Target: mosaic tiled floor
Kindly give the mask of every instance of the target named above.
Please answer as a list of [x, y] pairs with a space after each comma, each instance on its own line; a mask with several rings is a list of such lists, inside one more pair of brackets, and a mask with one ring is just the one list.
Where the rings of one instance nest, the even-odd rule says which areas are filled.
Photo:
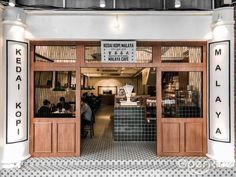
[[95, 137], [91, 139], [87, 138], [83, 140], [81, 149], [82, 151], [81, 157], [51, 158], [31, 158], [24, 162], [23, 166], [19, 169], [5, 169], [0, 171], [0, 177], [113, 177], [111, 176], [128, 177], [132, 176], [139, 177], [198, 177], [236, 177], [236, 167], [226, 168], [217, 167], [215, 162], [205, 157], [156, 157], [155, 152], [155, 142], [120, 142], [122, 143], [113, 142], [111, 138], [111, 133], [110, 118], [109, 114], [105, 116], [98, 113], [95, 130]]

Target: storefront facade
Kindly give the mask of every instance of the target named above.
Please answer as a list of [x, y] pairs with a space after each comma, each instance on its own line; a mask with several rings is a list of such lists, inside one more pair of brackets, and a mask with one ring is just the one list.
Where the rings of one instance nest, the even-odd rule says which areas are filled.
[[[233, 8], [227, 7], [214, 11], [192, 12], [185, 11], [173, 12], [69, 12], [33, 12], [25, 12], [20, 9], [14, 8], [2, 9], [2, 43], [3, 47], [1, 65], [1, 83], [8, 86], [1, 88], [1, 129], [3, 133], [1, 140], [1, 162], [4, 167], [19, 165], [22, 161], [31, 156], [47, 156], [49, 152], [57, 156], [61, 151], [61, 156], [80, 156], [80, 106], [76, 103], [76, 119], [47, 121], [34, 119], [34, 87], [33, 79], [35, 71], [51, 71], [53, 67], [57, 71], [76, 71], [76, 78], [80, 78], [80, 68], [87, 67], [155, 67], [157, 72], [157, 90], [161, 90], [161, 75], [165, 72], [172, 71], [190, 72], [202, 72], [202, 120], [172, 119], [164, 119], [161, 113], [161, 94], [157, 94], [157, 127], [157, 155], [177, 155], [181, 156], [192, 155], [208, 156], [219, 161], [234, 162], [234, 101], [233, 97], [234, 93], [234, 27]], [[88, 63], [84, 60], [85, 46], [90, 44], [98, 47], [103, 40], [135, 40], [139, 46], [152, 46], [153, 56], [153, 62], [149, 63], [109, 64]], [[46, 45], [75, 46], [76, 50], [76, 63], [60, 64], [55, 63], [47, 66], [34, 62], [34, 50], [36, 46], [48, 46]], [[161, 47], [174, 46], [201, 47], [202, 58], [200, 63], [170, 64], [161, 62]], [[56, 135], [52, 132], [64, 132], [67, 128], [75, 130], [73, 134], [66, 135], [75, 137], [72, 143], [65, 135], [63, 142], [68, 140], [67, 144], [71, 144], [75, 148], [65, 147], [63, 143], [53, 141], [55, 135], [63, 138], [61, 134]], [[46, 143], [41, 141], [35, 142], [35, 126], [40, 137], [45, 130], [53, 133]], [[171, 134], [169, 141], [162, 140], [164, 134]], [[76, 92], [76, 102], [80, 103], [80, 92]], [[77, 79], [76, 90], [80, 90], [80, 83]], [[119, 25], [114, 26], [118, 19]], [[14, 120], [8, 118], [16, 116]], [[11, 97], [17, 92], [17, 96]], [[15, 135], [10, 132], [16, 131]], [[15, 51], [15, 56], [11, 54]], [[41, 145], [45, 143], [47, 147]], [[17, 73], [12, 75], [11, 72]]]

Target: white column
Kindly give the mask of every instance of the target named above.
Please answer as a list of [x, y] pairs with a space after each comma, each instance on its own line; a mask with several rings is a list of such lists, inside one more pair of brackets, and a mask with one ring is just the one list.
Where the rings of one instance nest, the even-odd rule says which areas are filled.
[[[3, 80], [2, 75], [4, 70], [3, 67], [3, 43], [2, 45], [3, 39], [3, 34], [2, 29], [3, 31], [2, 21], [0, 21], [0, 82], [1, 86], [3, 84]], [[3, 145], [4, 140], [3, 135], [3, 114], [1, 114], [3, 111], [3, 101], [4, 100], [0, 99], [0, 159], [2, 159], [2, 148], [1, 148]], [[4, 8], [4, 6], [0, 5], [0, 19], [2, 19]], [[2, 98], [3, 92], [2, 94], [3, 90], [3, 87], [0, 87], [0, 98]]]
[[7, 7], [4, 12], [3, 19], [3, 38], [2, 42], [3, 46], [3, 57], [1, 63], [1, 73], [2, 77], [1, 84], [2, 85], [1, 90], [2, 95], [1, 97], [2, 109], [0, 113], [0, 117], [3, 123], [0, 128], [3, 135], [0, 148], [0, 161], [1, 167], [5, 168], [20, 167], [20, 166], [24, 160], [30, 157], [29, 152], [29, 146], [28, 101], [28, 62], [29, 64], [28, 55], [28, 43], [25, 39], [25, 26], [26, 15], [23, 10], [18, 8], [12, 7]]
[[228, 165], [233, 164], [234, 160], [234, 9], [231, 7], [225, 7], [223, 8], [215, 9], [213, 13], [212, 34], [212, 39], [209, 43], [208, 73], [209, 78], [208, 83], [208, 131], [208, 152], [207, 156], [216, 160], [219, 162], [229, 162]]

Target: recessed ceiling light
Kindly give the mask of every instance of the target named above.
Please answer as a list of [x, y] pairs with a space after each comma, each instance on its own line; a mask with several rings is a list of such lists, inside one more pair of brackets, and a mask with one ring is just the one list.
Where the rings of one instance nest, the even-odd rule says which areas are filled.
[[15, 5], [15, 0], [9, 0], [9, 6], [14, 7]]
[[106, 0], [100, 0], [100, 7], [103, 8], [106, 6], [105, 1]]
[[180, 8], [181, 6], [181, 1], [179, 0], [175, 0], [175, 8]]

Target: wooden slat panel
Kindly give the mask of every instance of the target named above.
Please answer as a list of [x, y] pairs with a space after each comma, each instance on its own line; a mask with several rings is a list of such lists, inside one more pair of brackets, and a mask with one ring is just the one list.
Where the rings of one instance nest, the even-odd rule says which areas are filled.
[[44, 123], [34, 123], [34, 152], [48, 153], [52, 153], [52, 123], [48, 122]]
[[203, 150], [203, 134], [202, 123], [186, 123], [185, 126], [185, 151], [188, 152], [202, 152]]
[[167, 152], [180, 152], [180, 124], [178, 123], [163, 123], [162, 126], [162, 150], [164, 153]]
[[74, 123], [58, 123], [57, 130], [57, 152], [64, 153], [75, 152], [76, 136], [76, 128], [75, 130], [76, 124]]

